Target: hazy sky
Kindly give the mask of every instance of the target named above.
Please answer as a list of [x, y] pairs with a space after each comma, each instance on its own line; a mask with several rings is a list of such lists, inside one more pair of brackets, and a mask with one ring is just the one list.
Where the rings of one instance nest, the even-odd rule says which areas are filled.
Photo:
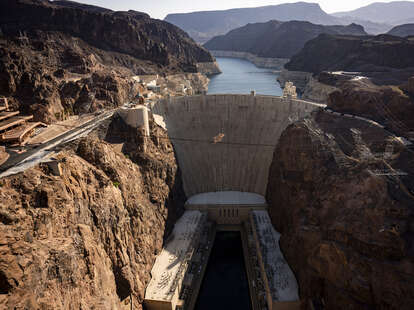
[[[209, 10], [219, 10], [233, 8], [252, 7], [268, 5], [273, 5], [291, 2], [298, 2], [298, 0], [291, 1], [287, 0], [214, 0], [75, 0], [75, 1], [84, 3], [97, 5], [103, 7], [109, 8], [113, 10], [127, 10], [131, 9], [148, 13], [154, 18], [162, 19], [169, 13], [178, 13]], [[390, 0], [386, 1], [354, 0], [317, 0], [304, 2], [317, 2], [321, 5], [322, 9], [329, 13], [352, 10], [369, 4], [375, 2], [390, 2]]]

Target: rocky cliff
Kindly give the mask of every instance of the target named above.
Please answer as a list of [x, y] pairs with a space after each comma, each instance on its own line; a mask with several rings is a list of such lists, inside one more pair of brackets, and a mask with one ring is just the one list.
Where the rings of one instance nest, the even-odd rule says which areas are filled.
[[343, 113], [349, 113], [369, 118], [378, 122], [394, 132], [407, 137], [409, 133], [414, 131], [414, 94], [407, 83], [399, 87], [395, 86], [378, 86], [374, 84], [367, 79], [362, 80], [353, 80], [341, 83], [340, 87], [335, 91], [329, 94], [328, 99], [328, 106], [334, 110]]
[[146, 14], [135, 12], [115, 12], [97, 7], [81, 5], [75, 2], [36, 0], [6, 0], [0, 2], [0, 96], [7, 97], [13, 108], [25, 113], [33, 113], [36, 120], [48, 123], [65, 119], [68, 115], [96, 111], [102, 108], [112, 108], [128, 102], [142, 91], [132, 77], [136, 75], [160, 73], [164, 75], [198, 71], [209, 73], [217, 69], [213, 56], [193, 41], [181, 30], [174, 26], [164, 22], [152, 19]]
[[275, 20], [264, 23], [249, 24], [243, 27], [235, 29], [225, 35], [215, 37], [203, 45], [209, 50], [224, 51], [247, 52], [255, 55], [259, 57], [270, 58], [290, 58], [301, 50], [304, 46], [306, 42], [317, 37], [320, 33], [351, 35], [367, 35], [362, 26], [354, 24], [347, 26], [326, 26], [313, 24], [305, 21], [296, 21], [280, 22]]
[[370, 72], [378, 72], [390, 74], [396, 70], [409, 70], [413, 71], [414, 65], [414, 58], [410, 56], [414, 54], [414, 41], [408, 39], [386, 35], [372, 36], [342, 36], [325, 34], [321, 34], [316, 38], [307, 42], [304, 47], [299, 53], [292, 57], [290, 62], [285, 66], [287, 70], [296, 71], [303, 71], [318, 74], [323, 71], [346, 71], [361, 72], [365, 73]]
[[296, 87], [297, 93], [300, 94], [301, 99], [307, 100], [318, 103], [327, 104], [330, 94], [339, 89], [335, 83], [331, 84], [327, 84], [325, 80], [321, 79], [321, 75], [317, 76], [313, 76], [313, 74], [308, 72], [295, 71], [291, 71], [283, 69], [277, 78], [277, 80], [283, 89], [286, 82], [292, 82]]
[[280, 244], [288, 263], [293, 269], [300, 285], [300, 294], [308, 309], [329, 309], [412, 309], [414, 305], [414, 187], [413, 179], [414, 167], [414, 153], [381, 128], [356, 119], [338, 116], [324, 112], [319, 112], [312, 117], [287, 128], [280, 138], [271, 167], [267, 194], [272, 220], [277, 230], [282, 233]]
[[[132, 80], [133, 70], [137, 72], [151, 72], [154, 68], [130, 56], [113, 53], [108, 53], [92, 47], [81, 40], [61, 33], [39, 32], [30, 36], [30, 43], [21, 42], [14, 38], [0, 40], [0, 96], [5, 96], [8, 100], [12, 109], [19, 110], [23, 113], [34, 114], [36, 120], [49, 123], [64, 119], [69, 115], [95, 111], [104, 108], [109, 108], [121, 105], [135, 97], [140, 89]], [[124, 67], [124, 63], [128, 63], [128, 68]]]
[[[101, 130], [107, 143], [93, 135], [65, 148], [56, 157], [61, 166], [61, 173], [57, 173], [45, 163], [17, 175], [2, 179], [0, 190], [0, 309], [140, 309], [154, 260], [177, 217], [181, 215], [185, 198], [172, 146], [163, 130], [151, 123], [151, 137], [144, 138], [141, 131], [129, 127], [116, 117], [109, 126], [109, 130]], [[142, 150], [145, 139], [146, 151]]]
[[66, 1], [50, 2], [46, 0], [3, 0], [0, 5], [0, 22], [3, 33], [12, 33], [16, 34], [20, 31], [29, 31], [37, 30], [62, 32], [79, 38], [91, 45], [100, 49], [129, 55], [138, 59], [150, 61], [156, 64], [178, 70], [196, 72], [196, 62], [210, 62], [214, 61], [213, 57], [204, 49], [198, 45], [182, 30], [168, 23], [150, 18], [147, 14], [133, 11], [123, 12], [114, 12], [106, 10], [97, 10], [87, 9], [83, 6]]

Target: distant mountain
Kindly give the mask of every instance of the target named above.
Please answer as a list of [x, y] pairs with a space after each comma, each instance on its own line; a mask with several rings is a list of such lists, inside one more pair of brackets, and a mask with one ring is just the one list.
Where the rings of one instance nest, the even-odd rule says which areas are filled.
[[252, 8], [245, 8], [220, 11], [208, 11], [179, 14], [170, 14], [164, 19], [188, 32], [191, 37], [197, 41], [204, 43], [215, 36], [225, 34], [229, 31], [246, 25], [250, 23], [267, 22], [271, 20], [288, 21], [292, 20], [307, 21], [317, 24], [330, 25], [341, 24], [340, 20], [324, 12], [317, 3], [311, 3], [300, 2], [294, 3]]
[[405, 69], [414, 68], [414, 41], [403, 38], [388, 35], [370, 36], [361, 37], [355, 36], [342, 36], [325, 34], [321, 34], [316, 38], [307, 42], [304, 47], [299, 53], [292, 57], [290, 62], [285, 65], [288, 70], [295, 71], [303, 71], [318, 74], [323, 71], [343, 71], [366, 72], [387, 72], [391, 69]]
[[387, 32], [394, 27], [390, 24], [373, 22], [365, 19], [356, 18], [354, 17], [346, 16], [344, 17], [339, 17], [340, 20], [342, 24], [348, 25], [354, 23], [363, 26], [365, 30], [368, 34], [375, 35], [387, 33]]
[[273, 21], [262, 23], [249, 24], [245, 26], [231, 31], [226, 35], [214, 37], [203, 46], [210, 50], [248, 52], [260, 57], [273, 58], [290, 58], [301, 50], [304, 46], [306, 42], [317, 37], [320, 33], [355, 35], [367, 35], [362, 26], [354, 24], [347, 26], [326, 26], [313, 24], [305, 21], [291, 21], [287, 22]]
[[396, 24], [396, 25], [400, 25], [414, 23], [414, 16], [412, 17], [401, 20], [397, 23]]
[[332, 14], [333, 16], [338, 17], [349, 17], [372, 21], [378, 23], [384, 23], [394, 25], [401, 24], [405, 20], [414, 18], [414, 1], [393, 1], [395, 2], [383, 3], [373, 3], [369, 5], [352, 11], [344, 12], [340, 12]]
[[401, 37], [414, 36], [414, 24], [403, 24], [405, 25], [400, 25], [395, 27], [388, 32], [389, 35], [392, 35]]

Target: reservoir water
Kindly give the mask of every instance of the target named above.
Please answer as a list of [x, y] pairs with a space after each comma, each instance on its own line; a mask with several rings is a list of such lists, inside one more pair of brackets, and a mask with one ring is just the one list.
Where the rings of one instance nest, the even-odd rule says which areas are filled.
[[217, 61], [220, 67], [222, 73], [217, 75], [212, 76], [209, 86], [208, 94], [223, 94], [227, 93], [236, 94], [248, 94], [253, 90], [255, 90], [257, 94], [268, 95], [281, 96], [283, 92], [279, 84], [276, 79], [278, 75], [271, 69], [265, 69], [256, 67], [256, 66], [248, 61], [241, 59], [217, 57]]
[[239, 232], [218, 232], [212, 250], [203, 281], [200, 290], [195, 308], [195, 310], [227, 310], [231, 309], [246, 310], [251, 310], [251, 305], [248, 282], [244, 259], [241, 236]]

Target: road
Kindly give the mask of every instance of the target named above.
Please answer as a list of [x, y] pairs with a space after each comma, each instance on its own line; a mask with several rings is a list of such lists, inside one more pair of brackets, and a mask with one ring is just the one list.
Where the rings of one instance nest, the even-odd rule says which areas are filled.
[[51, 140], [50, 141], [39, 146], [30, 146], [26, 148], [26, 152], [19, 154], [11, 154], [10, 158], [0, 168], [0, 178], [1, 178], [16, 174], [34, 166], [39, 163], [48, 159], [60, 145], [85, 136], [98, 126], [105, 120], [111, 117], [117, 110], [110, 110], [112, 111], [104, 112], [93, 119], [78, 127], [68, 131]]

